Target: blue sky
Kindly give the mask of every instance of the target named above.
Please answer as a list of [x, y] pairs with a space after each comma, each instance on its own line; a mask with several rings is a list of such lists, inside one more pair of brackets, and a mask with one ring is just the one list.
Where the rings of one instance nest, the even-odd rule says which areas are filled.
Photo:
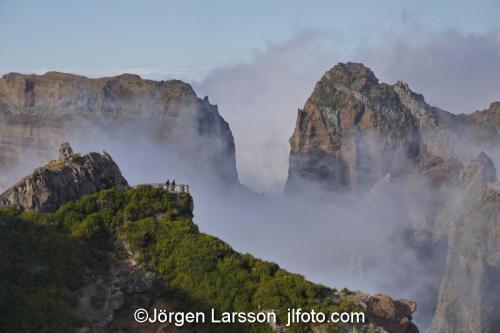
[[253, 51], [264, 49], [269, 42], [280, 42], [291, 38], [302, 30], [312, 30], [330, 33], [335, 31], [345, 42], [335, 47], [349, 47], [349, 41], [369, 43], [380, 37], [380, 31], [397, 31], [403, 20], [416, 20], [429, 31], [439, 31], [451, 28], [466, 32], [482, 33], [496, 28], [500, 11], [500, 1], [478, 1], [471, 5], [469, 1], [188, 1], [22, 1], [0, 0], [0, 74], [11, 71], [38, 72], [45, 70], [65, 70], [90, 74], [130, 68], [155, 68], [203, 70], [240, 62], [252, 56]]

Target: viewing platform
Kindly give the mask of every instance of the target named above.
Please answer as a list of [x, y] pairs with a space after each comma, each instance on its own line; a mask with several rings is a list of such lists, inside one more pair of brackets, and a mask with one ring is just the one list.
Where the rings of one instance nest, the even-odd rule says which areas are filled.
[[183, 184], [178, 184], [174, 185], [170, 184], [168, 185], [165, 183], [148, 183], [144, 184], [140, 184], [133, 187], [135, 188], [144, 185], [151, 186], [157, 188], [161, 188], [169, 192], [174, 193], [189, 193], [189, 185]]

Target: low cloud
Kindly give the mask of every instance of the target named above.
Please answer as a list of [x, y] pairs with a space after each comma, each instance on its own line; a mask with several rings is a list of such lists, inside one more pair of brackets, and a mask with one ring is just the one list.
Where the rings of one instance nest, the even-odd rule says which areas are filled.
[[280, 192], [287, 177], [289, 147], [288, 140], [294, 128], [297, 109], [302, 107], [308, 96], [312, 91], [315, 83], [336, 59], [332, 59], [325, 46], [329, 37], [315, 31], [305, 31], [284, 43], [278, 44], [270, 43], [264, 51], [256, 52], [251, 61], [230, 66], [212, 71], [205, 80], [195, 87], [199, 94], [209, 96], [212, 103], [218, 104], [220, 112], [229, 123], [234, 134], [237, 148], [237, 161], [240, 178], [243, 183], [258, 191]]
[[361, 62], [372, 69], [382, 82], [393, 83], [399, 80], [407, 82], [413, 90], [424, 95], [429, 103], [454, 113], [469, 112], [485, 108], [493, 101], [500, 100], [500, 29], [482, 34], [467, 34], [454, 30], [431, 32], [423, 30], [409, 13], [402, 13], [402, 28], [397, 32], [392, 31], [380, 32], [378, 41], [360, 45], [336, 33], [325, 33], [314, 31], [305, 31], [282, 43], [269, 43], [265, 50], [255, 52], [251, 60], [211, 71], [202, 82], [194, 85], [199, 95], [208, 95], [213, 103], [218, 104], [220, 112], [230, 125], [236, 140], [238, 171], [242, 182], [257, 191], [270, 192], [281, 192], [287, 176], [289, 147], [288, 140], [294, 129], [297, 109], [303, 107], [315, 84], [327, 70], [343, 60]]

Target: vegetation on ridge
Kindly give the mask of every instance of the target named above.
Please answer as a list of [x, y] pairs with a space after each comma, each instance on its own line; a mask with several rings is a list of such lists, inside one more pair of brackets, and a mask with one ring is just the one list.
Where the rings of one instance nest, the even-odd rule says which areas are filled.
[[[212, 308], [222, 311], [253, 311], [276, 309], [283, 320], [288, 307], [311, 309], [328, 312], [353, 310], [352, 302], [335, 300], [335, 290], [306, 281], [302, 276], [286, 272], [277, 265], [254, 258], [250, 255], [237, 253], [227, 244], [216, 238], [199, 232], [197, 227], [192, 221], [192, 198], [186, 193], [178, 195], [147, 186], [124, 191], [106, 190], [66, 204], [53, 213], [42, 214], [31, 212], [22, 213], [12, 209], [0, 209], [0, 332], [70, 332], [77, 326], [71, 310], [75, 304], [75, 293], [81, 285], [84, 267], [89, 266], [96, 272], [107, 272], [110, 252], [126, 252], [117, 248], [117, 239], [126, 242], [131, 250], [139, 255], [139, 261], [147, 268], [154, 269], [164, 282], [161, 294], [176, 310], [207, 311]], [[239, 332], [266, 332], [271, 329], [267, 326], [238, 326]], [[217, 326], [217, 332], [234, 332], [231, 326]], [[195, 331], [213, 331], [209, 326], [197, 327]], [[293, 331], [300, 332], [306, 330], [306, 326], [294, 326]]]

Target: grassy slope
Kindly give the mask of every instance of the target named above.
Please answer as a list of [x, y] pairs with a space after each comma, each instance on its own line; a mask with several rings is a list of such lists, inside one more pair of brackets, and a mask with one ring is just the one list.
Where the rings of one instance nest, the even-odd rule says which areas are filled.
[[[69, 332], [75, 324], [71, 311], [74, 301], [74, 292], [82, 284], [82, 271], [85, 264], [97, 271], [106, 272], [110, 251], [121, 252], [116, 247], [116, 239], [126, 241], [134, 252], [138, 253], [145, 267], [155, 269], [165, 282], [162, 294], [178, 310], [205, 311], [212, 307], [220, 311], [253, 311], [268, 309], [277, 309], [283, 318], [288, 307], [313, 308], [318, 311], [340, 311], [352, 309], [353, 305], [347, 301], [335, 302], [332, 297], [334, 290], [306, 281], [302, 276], [286, 272], [275, 264], [256, 259], [250, 255], [237, 253], [227, 244], [214, 237], [199, 232], [197, 227], [192, 221], [192, 198], [187, 194], [175, 195], [147, 186], [125, 191], [108, 190], [84, 197], [77, 201], [66, 204], [57, 211], [49, 214], [21, 213], [11, 209], [0, 210], [0, 306], [0, 332]], [[267, 326], [238, 327], [241, 332], [248, 331], [265, 332], [270, 330]], [[307, 327], [295, 327], [293, 331], [303, 331]], [[196, 331], [210, 330], [209, 326]], [[230, 332], [235, 328], [224, 327]]]

